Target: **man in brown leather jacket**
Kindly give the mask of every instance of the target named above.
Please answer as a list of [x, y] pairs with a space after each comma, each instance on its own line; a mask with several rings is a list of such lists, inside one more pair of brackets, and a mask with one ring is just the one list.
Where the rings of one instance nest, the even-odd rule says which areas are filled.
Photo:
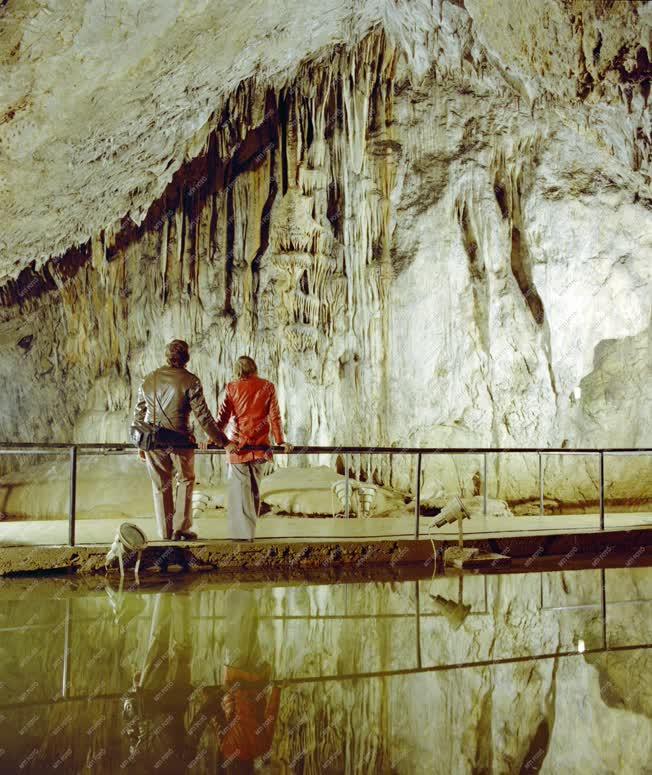
[[[203, 429], [213, 443], [230, 448], [235, 448], [218, 428], [205, 400], [201, 383], [198, 377], [185, 368], [190, 357], [188, 345], [184, 340], [173, 340], [166, 347], [166, 365], [147, 375], [138, 390], [138, 398], [133, 417], [134, 422], [154, 422], [177, 433], [178, 444], [195, 444], [195, 439], [188, 422], [191, 410]], [[198, 536], [190, 530], [192, 523], [192, 494], [195, 480], [194, 469], [194, 449], [170, 448], [140, 452], [141, 458], [145, 460], [152, 483], [156, 519], [159, 535], [162, 539], [191, 540]], [[176, 493], [173, 499], [172, 480], [176, 472]]]

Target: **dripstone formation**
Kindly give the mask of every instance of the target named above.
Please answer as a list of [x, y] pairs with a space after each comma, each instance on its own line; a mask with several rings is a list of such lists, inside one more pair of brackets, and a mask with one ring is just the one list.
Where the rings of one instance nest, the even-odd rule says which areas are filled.
[[[0, 51], [0, 185], [3, 229], [0, 238], [0, 382], [4, 394], [0, 438], [19, 441], [123, 441], [139, 380], [160, 362], [165, 342], [179, 336], [191, 344], [191, 369], [201, 377], [213, 409], [237, 355], [249, 352], [278, 387], [289, 439], [298, 444], [473, 446], [650, 446], [652, 217], [649, 92], [652, 9], [647, 4], [587, 0], [426, 2], [401, 0], [300, 2], [281, 20], [262, 2], [224, 13], [223, 2], [164, 13], [155, 19], [159, 37], [153, 36], [137, 2], [121, 1], [107, 19], [97, 3], [79, 4], [49, 23], [51, 32], [39, 37], [46, 11], [34, 1], [3, 33]], [[547, 494], [571, 504], [598, 500], [596, 458], [546, 459]], [[494, 496], [514, 501], [538, 496], [537, 460], [515, 455], [490, 458], [490, 489]], [[424, 463], [424, 496], [455, 490], [477, 495], [480, 459], [427, 459]], [[607, 499], [640, 503], [649, 497], [649, 462], [609, 458], [606, 471]], [[408, 492], [414, 488], [415, 462], [408, 457], [352, 457], [351, 474]], [[0, 21], [12, 21], [11, 3], [0, 9]], [[342, 456], [318, 461], [344, 469]]]

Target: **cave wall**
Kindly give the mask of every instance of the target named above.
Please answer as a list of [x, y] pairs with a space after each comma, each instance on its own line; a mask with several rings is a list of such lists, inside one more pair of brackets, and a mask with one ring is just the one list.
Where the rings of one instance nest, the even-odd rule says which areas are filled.
[[[432, 446], [650, 446], [652, 213], [645, 59], [629, 68], [603, 45], [584, 68], [585, 95], [533, 92], [533, 73], [507, 69], [468, 15], [481, 10], [443, 2], [437, 34], [416, 24], [405, 41], [389, 21], [353, 46], [327, 46], [304, 62], [293, 81], [279, 88], [251, 77], [233, 91], [196, 143], [198, 154], [181, 167], [139, 223], [128, 217], [57, 258], [24, 269], [0, 289], [0, 377], [4, 394], [0, 438], [19, 441], [124, 441], [139, 379], [161, 362], [165, 341], [178, 336], [191, 342], [191, 369], [200, 376], [213, 409], [238, 355], [249, 352], [258, 362], [261, 373], [277, 382], [289, 437], [294, 443]], [[597, 500], [595, 459], [550, 459], [545, 463], [549, 494], [570, 501]], [[490, 460], [490, 483], [498, 498], [533, 498], [538, 492], [536, 460], [507, 456]], [[426, 460], [424, 495], [456, 488], [469, 495], [477, 488], [478, 460]], [[650, 463], [608, 460], [607, 498], [649, 498]], [[414, 460], [364, 457], [352, 460], [353, 473], [407, 490], [414, 486]], [[601, 67], [621, 101], [595, 86]]]

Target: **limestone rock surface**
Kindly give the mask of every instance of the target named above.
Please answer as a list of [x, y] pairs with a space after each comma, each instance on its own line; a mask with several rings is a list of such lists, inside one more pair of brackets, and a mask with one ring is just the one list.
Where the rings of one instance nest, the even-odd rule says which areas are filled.
[[[0, 266], [1, 438], [18, 441], [123, 441], [139, 380], [160, 362], [164, 343], [174, 336], [192, 344], [191, 369], [200, 375], [213, 409], [238, 355], [249, 351], [278, 386], [289, 436], [295, 443], [418, 446], [651, 446], [652, 368], [651, 322], [652, 212], [650, 141], [650, 4], [566, 0], [501, 3], [391, 0], [304, 2], [268, 3], [115, 3], [108, 12], [100, 1], [48, 5], [26, 0], [0, 7]], [[546, 498], [597, 503], [596, 458], [545, 458]], [[539, 496], [537, 458], [511, 455], [489, 459], [490, 495], [507, 501]], [[481, 458], [424, 458], [424, 492], [478, 496]], [[604, 468], [607, 501], [640, 503], [650, 498], [651, 460], [609, 457]], [[381, 455], [350, 458], [351, 475], [403, 491], [414, 491], [415, 460]], [[341, 474], [347, 461], [335, 456], [327, 463]]]

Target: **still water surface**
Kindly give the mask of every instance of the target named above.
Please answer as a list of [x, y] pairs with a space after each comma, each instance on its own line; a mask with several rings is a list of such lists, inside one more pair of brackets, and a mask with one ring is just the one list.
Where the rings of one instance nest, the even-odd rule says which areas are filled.
[[6, 580], [0, 586], [0, 771], [4, 773], [82, 772], [105, 773], [260, 772], [289, 773], [652, 773], [652, 569], [635, 568], [465, 577], [402, 582], [346, 584], [232, 584], [208, 575], [121, 589], [103, 580]]

